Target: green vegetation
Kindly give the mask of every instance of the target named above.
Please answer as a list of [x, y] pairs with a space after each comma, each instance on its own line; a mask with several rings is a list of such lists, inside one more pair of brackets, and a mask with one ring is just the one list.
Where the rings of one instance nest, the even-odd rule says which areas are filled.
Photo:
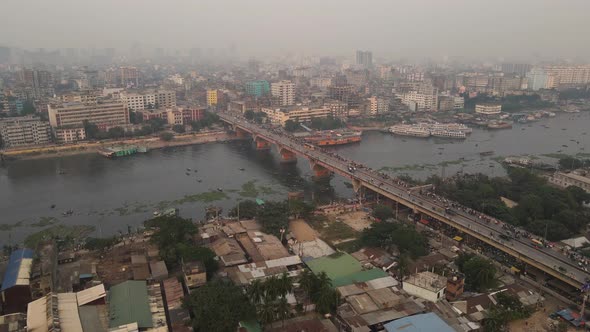
[[286, 201], [281, 202], [275, 201], [268, 201], [262, 206], [257, 210], [256, 220], [262, 225], [263, 231], [267, 233], [272, 234], [281, 238], [281, 230], [285, 231], [288, 227], [288, 220], [289, 212], [288, 205]]
[[180, 205], [185, 203], [194, 202], [200, 202], [209, 203], [230, 198], [223, 192], [211, 190], [211, 191], [190, 195], [185, 195], [183, 198], [175, 200], [170, 203], [173, 205]]
[[484, 321], [484, 327], [486, 331], [505, 331], [507, 323], [511, 321], [530, 317], [532, 311], [524, 306], [517, 297], [511, 294], [507, 294], [506, 292], [502, 292], [496, 294], [497, 304], [491, 307]]
[[[556, 241], [564, 239], [578, 233], [583, 226], [590, 222], [590, 214], [582, 203], [590, 201], [590, 195], [577, 187], [570, 187], [566, 189], [559, 189], [547, 184], [545, 179], [534, 174], [528, 170], [520, 168], [507, 168], [508, 178], [490, 178], [482, 174], [464, 175], [448, 180], [443, 181], [437, 177], [431, 177], [428, 181], [434, 185], [438, 193], [462, 204], [510, 224], [521, 226], [538, 235], [543, 236], [547, 228], [547, 240]], [[514, 208], [508, 208], [499, 198], [505, 197], [518, 203]]]
[[341, 128], [345, 126], [345, 123], [341, 120], [337, 118], [335, 118], [331, 115], [330, 115], [325, 118], [314, 118], [311, 120], [310, 127], [314, 129], [321, 130], [331, 130]]
[[274, 193], [274, 189], [273, 191], [270, 187], [264, 186], [256, 186], [256, 184], [257, 180], [250, 180], [242, 185], [241, 189], [242, 190], [238, 192], [239, 195], [243, 197], [254, 198], [258, 197], [260, 193], [264, 194], [269, 195]]
[[242, 219], [253, 219], [257, 215], [259, 206], [255, 201], [251, 200], [245, 200], [239, 202], [229, 213], [229, 217], [238, 217], [238, 204], [239, 206], [239, 217]]
[[31, 224], [32, 227], [43, 227], [47, 226], [52, 225], [59, 222], [59, 221], [57, 218], [53, 217], [40, 217], [38, 222]]
[[324, 240], [332, 244], [339, 242], [341, 240], [352, 239], [356, 239], [359, 235], [359, 233], [345, 223], [336, 221], [337, 222], [332, 222], [328, 224], [328, 226], [320, 229], [321, 237]]
[[255, 306], [258, 319], [263, 325], [273, 322], [279, 319], [283, 321], [290, 317], [290, 306], [286, 300], [286, 296], [293, 291], [293, 280], [284, 272], [281, 277], [271, 276], [263, 281], [259, 279], [253, 281], [246, 289], [246, 293], [253, 306]]
[[160, 140], [165, 141], [170, 141], [174, 138], [174, 134], [173, 134], [169, 132], [164, 132], [159, 135]]
[[517, 112], [528, 109], [537, 109], [550, 107], [555, 105], [553, 103], [541, 100], [541, 96], [537, 94], [531, 95], [510, 95], [503, 98], [497, 98], [484, 94], [480, 94], [476, 97], [472, 98], [466, 98], [465, 103], [465, 108], [470, 110], [474, 109], [476, 104], [487, 103], [500, 103], [502, 106], [502, 111], [507, 112]]
[[571, 88], [572, 89], [567, 89], [559, 92], [559, 99], [565, 100], [590, 98], [590, 90], [585, 89]]
[[389, 206], [380, 204], [373, 206], [372, 216], [381, 221], [384, 221], [390, 219], [394, 217], [394, 213], [393, 209]]
[[316, 311], [322, 315], [335, 312], [337, 306], [340, 301], [339, 294], [332, 286], [332, 281], [324, 271], [316, 275], [308, 270], [304, 270], [299, 277], [299, 281], [300, 287], [304, 290], [311, 302], [316, 305]]
[[145, 221], [145, 226], [155, 230], [150, 240], [158, 246], [161, 258], [163, 259], [168, 267], [173, 267], [178, 265], [181, 260], [188, 261], [196, 260], [202, 262], [205, 266], [208, 276], [211, 276], [218, 268], [214, 253], [210, 249], [193, 245], [192, 237], [197, 231], [197, 226], [191, 220], [173, 216], [161, 216]]
[[250, 319], [256, 315], [255, 307], [251, 304], [241, 288], [229, 282], [218, 280], [206, 284], [192, 291], [185, 304], [193, 314], [192, 326], [196, 332], [216, 332], [235, 331], [239, 321]]
[[24, 221], [19, 221], [19, 222], [12, 224], [0, 224], [0, 231], [10, 231], [14, 228], [19, 227], [23, 225]]
[[496, 272], [496, 268], [490, 260], [481, 257], [474, 254], [461, 253], [456, 259], [455, 263], [459, 269], [465, 276], [465, 286], [467, 290], [479, 292], [483, 292], [496, 286], [497, 284], [497, 280], [495, 276]]
[[177, 133], [184, 133], [185, 131], [185, 127], [182, 125], [177, 124], [172, 127], [172, 130]]
[[361, 235], [361, 243], [365, 246], [380, 247], [389, 250], [394, 246], [402, 253], [406, 253], [413, 257], [423, 256], [428, 254], [427, 239], [423, 235], [416, 231], [415, 227], [412, 225], [384, 222], [373, 223], [369, 228], [364, 229]]
[[76, 242], [82, 239], [95, 230], [95, 226], [83, 225], [76, 225], [72, 226], [60, 225], [53, 225], [53, 226], [38, 232], [32, 234], [26, 237], [24, 241], [25, 246], [29, 248], [36, 248], [38, 244], [42, 241], [50, 239], [55, 239], [60, 246], [67, 246]]
[[564, 171], [573, 170], [584, 167], [585, 166], [590, 166], [590, 159], [582, 159], [569, 156], [567, 156], [559, 159], [559, 169]]
[[289, 119], [285, 122], [284, 129], [289, 132], [294, 132], [299, 130], [303, 128], [299, 125], [299, 123]]
[[252, 121], [253, 121], [259, 124], [263, 123], [263, 118], [264, 120], [267, 116], [267, 114], [263, 112], [256, 112], [252, 110], [247, 110], [244, 114], [244, 116], [247, 120]]
[[220, 120], [218, 115], [207, 111], [205, 111], [203, 117], [203, 118], [198, 121], [191, 122], [191, 126], [193, 131], [197, 131], [197, 132], [204, 128], [211, 128], [216, 124], [220, 123]]

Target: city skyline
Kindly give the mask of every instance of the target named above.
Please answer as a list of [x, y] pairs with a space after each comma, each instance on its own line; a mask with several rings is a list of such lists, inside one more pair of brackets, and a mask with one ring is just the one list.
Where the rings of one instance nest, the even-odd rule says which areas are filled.
[[[525, 58], [544, 57], [587, 58], [590, 54], [590, 46], [578, 41], [579, 32], [590, 30], [590, 24], [583, 19], [590, 8], [590, 2], [578, 0], [568, 2], [567, 6], [551, 1], [521, 1], [517, 3], [502, 1], [479, 3], [461, 0], [441, 2], [424, 0], [416, 3], [393, 1], [376, 1], [363, 5], [349, 1], [303, 1], [296, 4], [287, 4], [264, 0], [245, 3], [227, 1], [190, 3], [183, 1], [128, 1], [123, 3], [110, 0], [86, 3], [69, 0], [60, 0], [44, 3], [8, 0], [3, 5], [4, 10], [0, 14], [0, 43], [10, 47], [35, 48], [105, 48], [128, 49], [132, 47], [174, 49], [224, 49], [242, 56], [272, 56], [292, 53], [350, 55], [357, 49], [368, 49], [378, 57], [433, 57], [452, 56]], [[27, 13], [27, 22], [14, 12]], [[331, 10], [339, 15], [328, 15]], [[52, 18], [49, 25], [46, 17]]]

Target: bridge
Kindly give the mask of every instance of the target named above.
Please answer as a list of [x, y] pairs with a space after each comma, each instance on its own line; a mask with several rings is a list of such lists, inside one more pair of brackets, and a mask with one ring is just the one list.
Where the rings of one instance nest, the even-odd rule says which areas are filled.
[[536, 268], [578, 289], [584, 285], [590, 277], [590, 273], [584, 270], [568, 257], [549, 248], [537, 248], [526, 238], [502, 240], [505, 234], [500, 224], [485, 221], [477, 216], [456, 210], [452, 213], [447, 213], [443, 204], [433, 199], [416, 194], [407, 188], [399, 185], [397, 180], [387, 177], [376, 171], [362, 167], [354, 169], [350, 167], [353, 162], [327, 152], [286, 134], [280, 129], [250, 123], [239, 115], [227, 113], [220, 113], [220, 119], [231, 127], [238, 137], [252, 136], [257, 148], [261, 150], [268, 149], [274, 144], [278, 149], [282, 162], [297, 162], [296, 156], [300, 156], [309, 160], [310, 166], [316, 178], [329, 177], [334, 173], [350, 179], [356, 193], [363, 187], [410, 208], [416, 213], [426, 215], [445, 223], [464, 233], [469, 235], [514, 257], [518, 260]]

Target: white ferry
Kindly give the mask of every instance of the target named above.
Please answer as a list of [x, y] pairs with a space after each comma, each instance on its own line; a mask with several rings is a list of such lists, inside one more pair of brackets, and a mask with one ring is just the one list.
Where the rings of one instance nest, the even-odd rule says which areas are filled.
[[396, 135], [405, 136], [417, 137], [426, 138], [430, 136], [430, 131], [427, 129], [416, 126], [408, 125], [397, 125], [389, 128], [389, 132], [390, 132]]
[[460, 131], [466, 134], [468, 134], [472, 133], [472, 128], [469, 127], [463, 124], [457, 123], [419, 123], [418, 125], [424, 128], [426, 128], [430, 130], [443, 130], [456, 131]]
[[453, 130], [444, 130], [436, 129], [430, 131], [430, 134], [435, 137], [450, 138], [466, 139], [466, 135], [465, 132], [461, 131]]

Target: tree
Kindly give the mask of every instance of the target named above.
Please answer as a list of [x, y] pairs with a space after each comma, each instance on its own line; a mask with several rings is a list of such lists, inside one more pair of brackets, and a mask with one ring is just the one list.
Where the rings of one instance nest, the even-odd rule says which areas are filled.
[[246, 293], [251, 302], [255, 305], [257, 305], [262, 302], [262, 300], [264, 297], [264, 285], [261, 279], [257, 279], [252, 282], [248, 286], [246, 289]]
[[248, 120], [253, 120], [254, 118], [255, 112], [252, 110], [246, 110], [244, 113], [244, 117]]
[[83, 122], [83, 126], [85, 130], [86, 136], [87, 138], [92, 139], [96, 139], [98, 135], [99, 131], [98, 126], [94, 124], [89, 122], [88, 120], [84, 120]]
[[185, 131], [185, 127], [182, 125], [177, 124], [172, 127], [172, 130], [177, 133], [184, 133]]
[[418, 233], [413, 225], [400, 224], [384, 222], [374, 223], [369, 227], [363, 230], [360, 240], [364, 246], [380, 247], [389, 250], [394, 245], [401, 253], [406, 253], [413, 257], [423, 256], [428, 254], [428, 249], [427, 240], [422, 234]]
[[316, 207], [312, 204], [307, 203], [304, 201], [300, 199], [293, 199], [295, 200], [290, 200], [288, 201], [289, 209], [289, 213], [295, 217], [296, 219], [303, 218], [307, 218], [312, 214]]
[[251, 219], [255, 218], [258, 212], [259, 206], [255, 201], [251, 200], [243, 200], [238, 203], [238, 205], [229, 211], [229, 216], [234, 217], [238, 217], [238, 206], [239, 204], [239, 215], [240, 219]]
[[275, 321], [276, 314], [275, 309], [275, 303], [268, 298], [265, 298], [262, 303], [258, 306], [257, 310], [257, 314], [258, 318], [263, 325], [266, 325], [274, 321]]
[[152, 131], [152, 132], [156, 132], [161, 131], [164, 127], [166, 123], [167, 122], [163, 119], [159, 118], [154, 118], [147, 121], [148, 125], [151, 127]]
[[171, 141], [174, 137], [174, 135], [172, 133], [168, 132], [164, 132], [160, 134], [159, 138], [163, 141]]
[[158, 246], [161, 256], [169, 267], [177, 265], [182, 255], [187, 253], [187, 249], [181, 245], [189, 246], [192, 240], [192, 236], [197, 232], [197, 227], [191, 220], [178, 217], [161, 216], [147, 221], [145, 222], [145, 226], [154, 229], [154, 232], [150, 240]]
[[278, 319], [280, 319], [282, 323], [282, 326], [284, 326], [284, 320], [289, 318], [290, 316], [291, 309], [290, 305], [287, 300], [286, 297], [280, 297], [276, 304], [277, 318]]
[[403, 281], [404, 277], [408, 275], [409, 271], [409, 259], [407, 255], [408, 254], [401, 254], [398, 258], [397, 264], [395, 268], [397, 279], [400, 283], [400, 287], [403, 287]]
[[291, 132], [297, 131], [300, 127], [298, 123], [292, 120], [287, 120], [285, 123], [284, 127], [286, 131]]
[[256, 220], [263, 226], [263, 230], [268, 233], [275, 235], [282, 238], [281, 230], [286, 230], [288, 225], [288, 207], [285, 202], [267, 201], [262, 207], [257, 210]]
[[384, 221], [388, 219], [393, 218], [394, 214], [394, 213], [393, 209], [389, 206], [385, 205], [378, 204], [380, 205], [376, 205], [373, 209], [372, 215], [379, 220]]
[[231, 283], [222, 281], [212, 281], [192, 291], [185, 304], [192, 312], [194, 316], [192, 323], [194, 330], [200, 332], [218, 332], [235, 331], [239, 321], [249, 319], [256, 314], [255, 308], [250, 302], [240, 287], [236, 286]]
[[516, 296], [505, 292], [501, 292], [496, 294], [497, 303], [491, 307], [484, 320], [484, 326], [486, 331], [502, 331], [506, 330], [506, 324], [511, 321], [529, 317], [532, 313], [530, 309], [526, 308]]
[[199, 246], [195, 246], [191, 244], [187, 243], [178, 243], [176, 247], [178, 254], [185, 262], [190, 261], [197, 261], [202, 262], [205, 267], [208, 278], [212, 278], [211, 277], [218, 269], [218, 264], [216, 260], [215, 261], [216, 255], [210, 248]]
[[482, 292], [487, 290], [496, 286], [497, 282], [495, 275], [496, 273], [496, 268], [490, 260], [474, 255], [472, 256], [459, 256], [457, 264], [460, 270], [465, 276], [466, 288], [476, 291]]
[[190, 123], [191, 127], [193, 131], [198, 132], [202, 129], [201, 126], [200, 122], [196, 121], [194, 121]]
[[110, 128], [108, 131], [108, 137], [110, 138], [117, 139], [125, 136], [125, 130], [121, 127], [117, 126], [117, 127]]

